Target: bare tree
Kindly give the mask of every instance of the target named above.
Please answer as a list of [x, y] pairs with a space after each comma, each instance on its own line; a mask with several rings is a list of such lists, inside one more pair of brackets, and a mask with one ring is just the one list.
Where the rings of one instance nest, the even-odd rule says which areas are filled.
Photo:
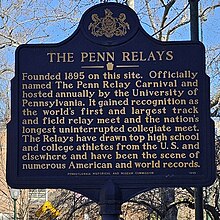
[[90, 1], [72, 0], [59, 0], [55, 2], [51, 0], [44, 1], [32, 0], [25, 1], [25, 0], [13, 0], [9, 1], [0, 1], [0, 54], [1, 58], [0, 67], [0, 120], [7, 122], [10, 120], [10, 81], [14, 74], [14, 54], [15, 50], [19, 45], [29, 43], [58, 42], [68, 37], [73, 31], [78, 22], [83, 10], [90, 6]]
[[100, 218], [99, 213], [99, 208], [98, 204], [95, 203], [86, 197], [78, 193], [63, 189], [60, 189], [56, 190], [52, 190], [49, 196], [50, 199], [58, 210], [60, 210], [61, 214], [58, 218], [59, 219], [63, 219], [68, 220], [73, 218], [79, 219], [86, 215], [91, 219], [97, 220]]

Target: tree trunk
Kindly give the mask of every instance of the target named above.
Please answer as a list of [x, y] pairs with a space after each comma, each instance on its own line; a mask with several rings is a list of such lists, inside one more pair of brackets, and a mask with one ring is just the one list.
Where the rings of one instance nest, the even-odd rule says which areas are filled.
[[164, 214], [161, 219], [162, 220], [177, 220], [178, 208], [177, 210], [176, 206], [169, 208], [169, 205], [175, 201], [175, 189], [173, 188], [161, 188], [161, 199], [162, 209], [162, 213], [164, 213]]

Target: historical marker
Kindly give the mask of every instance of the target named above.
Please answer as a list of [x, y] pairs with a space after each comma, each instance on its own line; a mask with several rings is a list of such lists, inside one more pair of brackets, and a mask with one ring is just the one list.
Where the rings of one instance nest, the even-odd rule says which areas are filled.
[[8, 142], [7, 179], [10, 186], [18, 188], [68, 188], [85, 194], [97, 201], [100, 189], [110, 180], [116, 184], [122, 192], [124, 199], [147, 188], [165, 186], [203, 186], [211, 184], [215, 178], [213, 124], [210, 118], [209, 107], [209, 78], [205, 73], [205, 50], [202, 43], [186, 41], [178, 42], [161, 42], [152, 38], [143, 30], [135, 13], [129, 8], [120, 4], [108, 3], [98, 5], [88, 10], [83, 16], [78, 28], [72, 36], [59, 44], [29, 44], [19, 46], [16, 51], [16, 73], [12, 83], [12, 119], [8, 126]]

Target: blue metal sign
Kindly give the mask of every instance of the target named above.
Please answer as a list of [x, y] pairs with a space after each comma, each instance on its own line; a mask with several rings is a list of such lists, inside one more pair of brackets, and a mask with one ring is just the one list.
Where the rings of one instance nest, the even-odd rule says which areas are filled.
[[72, 36], [59, 44], [29, 44], [19, 46], [16, 51], [16, 72], [15, 77], [12, 81], [12, 119], [8, 126], [7, 182], [13, 187], [20, 188], [66, 188], [81, 192], [98, 201], [99, 191], [109, 179], [118, 185], [123, 194], [124, 199], [149, 187], [172, 186], [203, 186], [211, 184], [215, 178], [213, 124], [209, 115], [209, 78], [205, 73], [205, 50], [202, 43], [189, 41], [173, 42], [161, 42], [152, 38], [143, 30], [135, 13], [126, 6], [114, 3], [107, 3], [98, 5], [89, 9], [83, 16], [78, 28]]

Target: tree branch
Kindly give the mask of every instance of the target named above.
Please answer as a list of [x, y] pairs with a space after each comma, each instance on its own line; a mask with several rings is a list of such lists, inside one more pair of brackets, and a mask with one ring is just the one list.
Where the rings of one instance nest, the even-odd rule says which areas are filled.
[[213, 10], [214, 10], [219, 7], [220, 7], [220, 3], [217, 4], [212, 6], [210, 6], [204, 9], [200, 15], [200, 17], [206, 16], [207, 14]]
[[155, 25], [154, 18], [152, 11], [151, 7], [150, 9], [149, 1], [147, 0], [145, 0], [145, 2], [147, 10], [149, 17], [150, 22], [153, 29], [154, 33], [157, 32], [157, 29]]
[[[167, 19], [167, 16], [171, 8], [174, 4], [176, 1], [177, 0], [171, 0], [171, 1], [166, 4], [168, 5], [164, 5], [165, 9], [163, 15], [161, 23], [160, 29], [163, 29], [164, 26]], [[163, 34], [162, 30], [159, 32], [159, 40], [162, 40], [162, 32]], [[164, 4], [164, 2], [162, 3]]]

